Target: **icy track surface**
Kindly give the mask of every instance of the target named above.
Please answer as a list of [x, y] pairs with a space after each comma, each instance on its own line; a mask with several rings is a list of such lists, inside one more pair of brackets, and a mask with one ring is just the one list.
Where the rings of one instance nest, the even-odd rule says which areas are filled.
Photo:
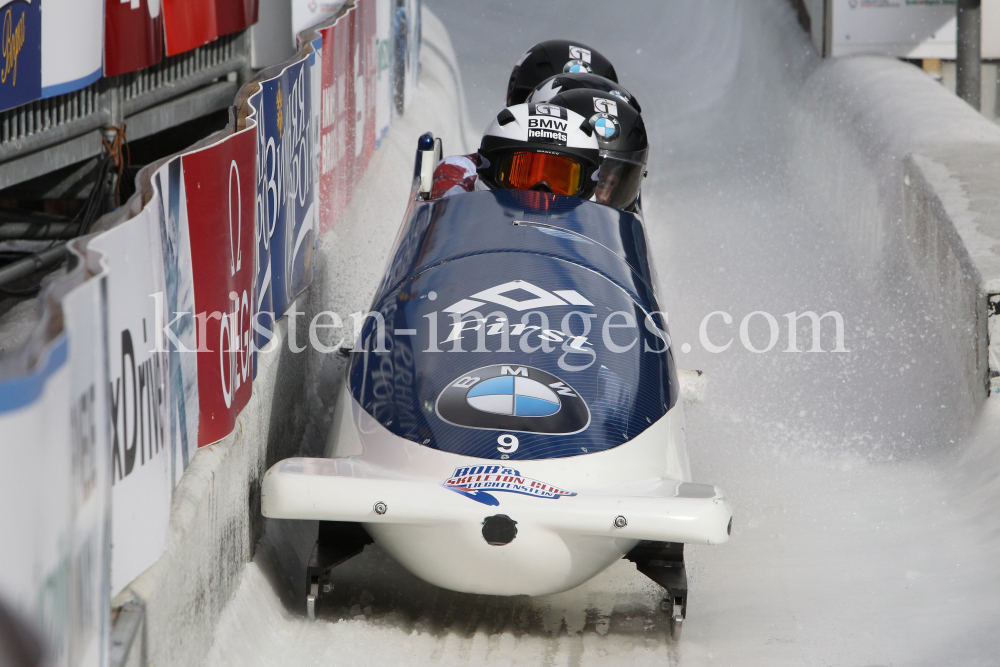
[[[576, 38], [603, 51], [642, 104], [653, 149], [644, 195], [647, 226], [680, 367], [705, 369], [709, 379], [704, 401], [687, 407], [688, 441], [694, 478], [724, 487], [736, 511], [732, 540], [722, 547], [688, 547], [689, 611], [681, 643], [668, 642], [656, 588], [624, 561], [577, 590], [545, 598], [488, 598], [440, 591], [415, 579], [374, 547], [336, 572], [335, 597], [314, 623], [278, 595], [273, 562], [288, 536], [272, 523], [218, 629], [207, 665], [721, 665], [997, 665], [1000, 646], [1000, 570], [998, 563], [997, 405], [991, 405], [974, 436], [964, 433], [955, 409], [960, 383], [926, 305], [904, 266], [872, 271], [838, 230], [850, 225], [812, 202], [825, 177], [822, 154], [816, 155], [806, 180], [790, 162], [798, 89], [818, 62], [785, 2], [648, 2], [585, 7], [571, 2], [474, 3], [463, 0], [426, 0], [448, 28], [459, 58], [473, 127], [484, 127], [502, 104], [511, 65], [529, 45], [546, 38]], [[842, 312], [848, 354], [788, 354], [784, 312]], [[781, 339], [768, 354], [752, 354], [739, 341], [739, 321], [753, 310], [771, 312], [782, 326]], [[718, 309], [735, 318], [727, 328], [717, 316], [708, 332], [717, 343], [735, 339], [726, 353], [709, 354], [698, 341], [701, 318]], [[767, 324], [758, 316], [748, 333], [757, 348], [768, 344]], [[405, 198], [405, 182], [385, 184], [386, 190]], [[386, 222], [385, 245], [395, 236], [396, 219]]]

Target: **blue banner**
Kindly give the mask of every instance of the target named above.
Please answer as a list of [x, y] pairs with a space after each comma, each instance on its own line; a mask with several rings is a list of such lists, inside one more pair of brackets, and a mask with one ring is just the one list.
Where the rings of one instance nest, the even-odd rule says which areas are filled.
[[41, 97], [41, 0], [32, 0], [28, 2], [19, 0], [3, 5], [0, 9], [3, 29], [2, 38], [3, 47], [0, 62], [0, 111], [12, 108], [32, 101]]
[[[315, 138], [312, 129], [312, 78], [309, 64], [314, 58], [307, 57], [283, 70], [280, 75], [261, 84], [262, 91], [252, 98], [258, 124], [257, 191], [257, 295], [258, 321], [260, 328], [270, 329], [274, 320], [283, 316], [291, 302], [312, 281], [312, 255], [316, 238], [316, 209]], [[259, 331], [256, 337], [258, 349], [267, 343], [267, 337]]]

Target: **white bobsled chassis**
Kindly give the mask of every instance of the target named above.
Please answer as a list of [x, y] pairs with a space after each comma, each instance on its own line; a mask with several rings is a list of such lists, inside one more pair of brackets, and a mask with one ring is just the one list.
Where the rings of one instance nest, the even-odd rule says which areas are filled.
[[[308, 615], [330, 586], [329, 572], [373, 541], [408, 570], [436, 586], [467, 593], [538, 596], [564, 591], [584, 583], [624, 557], [666, 590], [660, 609], [670, 615], [673, 636], [678, 638], [686, 610], [687, 586], [682, 545], [726, 543], [731, 530], [732, 510], [723, 493], [713, 485], [691, 482], [684, 438], [683, 404], [665, 325], [659, 318], [640, 217], [604, 206], [549, 193], [514, 191], [473, 192], [434, 202], [422, 198], [426, 159], [440, 159], [432, 139], [425, 135], [418, 151], [413, 199], [384, 282], [356, 344], [337, 404], [325, 458], [291, 458], [274, 465], [262, 480], [262, 513], [269, 518], [319, 521], [319, 536], [308, 567]], [[618, 314], [617, 323], [598, 325]]]

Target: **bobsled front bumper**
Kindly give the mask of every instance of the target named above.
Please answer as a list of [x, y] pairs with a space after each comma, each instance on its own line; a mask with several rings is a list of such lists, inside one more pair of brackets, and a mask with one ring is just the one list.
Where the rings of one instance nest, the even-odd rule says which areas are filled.
[[[626, 488], [548, 498], [496, 492], [484, 499], [450, 490], [433, 478], [406, 477], [349, 457], [340, 459], [294, 458], [279, 462], [266, 473], [262, 485], [262, 513], [269, 518], [355, 522], [363, 524], [376, 543], [414, 574], [437, 586], [463, 592], [499, 595], [543, 595], [564, 591], [581, 584], [619, 560], [641, 540], [715, 545], [728, 541], [731, 525], [732, 509], [720, 490], [711, 485], [659, 480]], [[501, 545], [486, 541], [485, 520], [500, 515], [516, 525], [516, 537]]]
[[614, 492], [586, 493], [560, 498], [533, 498], [504, 494], [499, 507], [485, 505], [447, 489], [435, 480], [400, 476], [349, 459], [291, 458], [278, 463], [266, 473], [262, 485], [262, 514], [271, 518], [341, 521], [380, 525], [398, 524], [424, 526], [453, 522], [481, 524], [485, 516], [504, 512], [516, 520], [557, 532], [619, 539], [661, 541], [712, 545], [727, 542], [731, 526], [732, 509], [720, 490], [712, 485], [663, 480], [628, 495]]

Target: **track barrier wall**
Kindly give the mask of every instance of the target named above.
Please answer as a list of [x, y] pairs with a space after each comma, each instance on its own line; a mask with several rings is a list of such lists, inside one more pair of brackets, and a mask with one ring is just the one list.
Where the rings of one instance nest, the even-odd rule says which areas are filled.
[[[392, 119], [400, 116], [415, 87], [420, 39], [418, 1], [360, 0], [345, 5], [326, 23], [299, 34], [299, 51], [291, 61], [259, 73], [241, 89], [231, 109], [229, 127], [183, 152], [148, 166], [138, 175], [136, 196], [95, 225], [96, 232], [71, 243], [68, 273], [42, 294], [42, 317], [26, 344], [0, 360], [0, 426], [6, 459], [0, 478], [3, 529], [9, 543], [0, 551], [0, 595], [15, 612], [34, 622], [46, 639], [53, 665], [108, 665], [111, 657], [112, 606], [145, 609], [138, 636], [115, 645], [115, 658], [184, 665], [196, 663], [210, 645], [212, 628], [259, 536], [259, 479], [270, 463], [297, 450], [301, 434], [304, 362], [282, 345], [285, 313], [311, 282], [320, 230], [331, 226], [345, 209]], [[256, 0], [216, 0], [216, 5], [238, 4], [247, 21], [256, 16]], [[167, 23], [190, 3], [166, 0], [161, 7]], [[273, 340], [272, 353], [258, 352], [252, 343]], [[222, 28], [205, 20], [208, 40]], [[228, 506], [231, 498], [245, 499], [238, 511]], [[167, 25], [165, 51], [173, 53], [170, 31]]]
[[[918, 289], [926, 298], [926, 328], [942, 341], [938, 371], [950, 374], [956, 396], [962, 396], [957, 422], [967, 434], [984, 399], [1000, 394], [1000, 191], [995, 176], [1000, 165], [1000, 129], [912, 65], [882, 57], [862, 56], [825, 60], [803, 81], [791, 127], [793, 171], [814, 196], [817, 208], [840, 211], [840, 219], [854, 221], [838, 232], [849, 238], [872, 283], [893, 284], [902, 262], [917, 279], [913, 285], [895, 285], [895, 289]], [[825, 165], [837, 165], [835, 178], [820, 178], [817, 169], [817, 154]]]

